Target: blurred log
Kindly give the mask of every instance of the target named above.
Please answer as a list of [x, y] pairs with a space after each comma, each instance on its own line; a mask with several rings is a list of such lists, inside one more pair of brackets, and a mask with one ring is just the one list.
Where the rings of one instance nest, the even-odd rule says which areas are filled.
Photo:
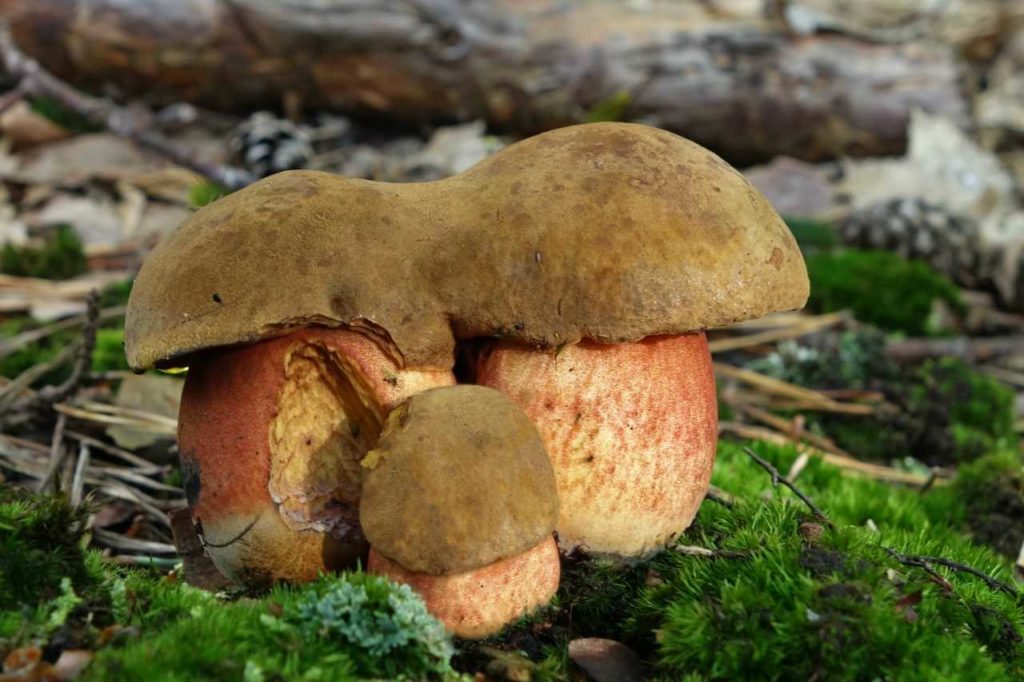
[[594, 110], [675, 130], [715, 150], [737, 164], [749, 164], [781, 154], [817, 161], [847, 154], [898, 154], [904, 149], [910, 111], [918, 107], [965, 123], [968, 113], [951, 47], [921, 44], [875, 44], [835, 35], [795, 38], [753, 16], [722, 16], [701, 4], [655, 0], [635, 6], [610, 0], [379, 0], [0, 0], [0, 15], [12, 23], [18, 45], [61, 78], [92, 89], [114, 85], [124, 95], [144, 93], [162, 102], [185, 100], [221, 110], [250, 110], [288, 102], [411, 123], [484, 118], [501, 131], [527, 133], [583, 120]]

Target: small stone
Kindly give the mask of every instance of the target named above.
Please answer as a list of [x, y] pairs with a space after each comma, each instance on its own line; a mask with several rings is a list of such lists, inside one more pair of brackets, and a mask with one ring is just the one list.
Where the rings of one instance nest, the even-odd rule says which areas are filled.
[[639, 659], [630, 648], [618, 641], [599, 638], [582, 638], [570, 641], [568, 649], [569, 656], [594, 682], [639, 682], [643, 680], [643, 672]]
[[73, 680], [78, 678], [85, 670], [92, 661], [93, 655], [91, 651], [80, 649], [69, 649], [62, 652], [60, 656], [54, 665], [54, 670], [61, 680]]

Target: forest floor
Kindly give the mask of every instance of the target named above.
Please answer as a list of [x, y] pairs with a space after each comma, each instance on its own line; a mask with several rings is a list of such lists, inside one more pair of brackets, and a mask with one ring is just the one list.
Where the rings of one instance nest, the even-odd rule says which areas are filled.
[[[552, 605], [486, 642], [451, 641], [410, 592], [358, 572], [256, 594], [225, 584], [173, 530], [175, 513], [186, 505], [174, 442], [182, 375], [159, 372], [131, 374], [123, 357], [123, 317], [134, 270], [159, 236], [223, 190], [53, 109], [37, 107], [23, 116], [64, 126], [52, 139], [0, 157], [0, 229], [0, 482], [0, 680], [101, 679], [225, 680], [410, 679], [769, 679], [1024, 680], [1024, 457], [1021, 446], [1024, 365], [1024, 315], [1000, 308], [989, 294], [967, 289], [928, 265], [890, 252], [842, 247], [835, 222], [789, 219], [809, 265], [812, 295], [807, 309], [708, 332], [718, 384], [721, 439], [711, 492], [692, 526], [666, 551], [635, 565], [616, 565], [583, 556], [564, 557], [562, 586]], [[501, 145], [477, 124], [384, 139], [365, 131], [348, 139], [331, 169], [379, 179], [423, 179], [451, 174]], [[179, 140], [197, 149], [226, 148], [224, 126], [208, 122]]]

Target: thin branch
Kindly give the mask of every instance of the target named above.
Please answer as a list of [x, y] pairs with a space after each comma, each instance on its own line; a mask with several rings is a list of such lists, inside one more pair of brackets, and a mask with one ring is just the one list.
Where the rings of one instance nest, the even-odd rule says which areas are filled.
[[63, 446], [63, 436], [67, 418], [65, 414], [58, 415], [56, 424], [52, 435], [49, 462], [45, 474], [38, 485], [39, 492], [46, 492], [50, 490], [63, 463], [66, 456], [66, 450]]
[[17, 85], [0, 96], [0, 114], [4, 113], [16, 104], [24, 99], [26, 91], [25, 81], [20, 81]]
[[67, 380], [58, 386], [47, 386], [39, 390], [36, 394], [23, 404], [15, 407], [20, 411], [30, 411], [45, 407], [50, 407], [73, 396], [78, 390], [90, 371], [99, 323], [99, 293], [94, 288], [87, 299], [87, 308], [85, 325], [83, 330], [82, 343], [79, 349], [71, 374]]
[[72, 481], [70, 496], [70, 502], [73, 507], [77, 507], [81, 504], [84, 493], [84, 487], [85, 483], [84, 478], [91, 459], [89, 447], [85, 443], [81, 443], [79, 447], [79, 451]]
[[[61, 331], [69, 330], [87, 323], [88, 319], [87, 314], [83, 314], [21, 333], [0, 342], [0, 360], [28, 345], [39, 341]], [[125, 315], [126, 306], [117, 306], [104, 309], [99, 312], [99, 320], [103, 321]]]
[[824, 512], [804, 493], [794, 483], [783, 477], [773, 465], [762, 458], [748, 447], [743, 447], [745, 453], [770, 474], [772, 478], [772, 484], [776, 487], [780, 484], [790, 489], [812, 512], [815, 516], [830, 527], [834, 527], [834, 525]]
[[948, 580], [934, 569], [934, 565], [940, 565], [956, 572], [969, 574], [983, 580], [991, 589], [1000, 590], [1012, 596], [1019, 596], [1018, 591], [1011, 585], [970, 566], [941, 557], [917, 555], [906, 555], [886, 547], [885, 551], [902, 564], [921, 568], [937, 579], [950, 589], [954, 589]]
[[257, 178], [244, 169], [211, 163], [196, 158], [193, 154], [162, 135], [147, 127], [153, 118], [147, 111], [144, 116], [138, 111], [120, 107], [105, 99], [97, 98], [80, 91], [49, 73], [38, 62], [24, 54], [15, 43], [8, 24], [4, 21], [0, 26], [0, 58], [10, 74], [21, 81], [19, 85], [27, 95], [50, 97], [69, 109], [85, 117], [93, 123], [104, 127], [114, 134], [131, 140], [165, 157], [174, 163], [192, 170], [231, 190], [235, 190], [255, 182]]
[[709, 500], [730, 509], [734, 507], [734, 500], [731, 494], [715, 486], [710, 485], [705, 495], [705, 499]]

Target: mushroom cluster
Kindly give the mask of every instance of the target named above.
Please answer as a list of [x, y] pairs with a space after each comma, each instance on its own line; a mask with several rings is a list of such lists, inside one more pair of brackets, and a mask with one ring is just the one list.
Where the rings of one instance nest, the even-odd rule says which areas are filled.
[[[560, 128], [511, 145], [458, 176], [427, 183], [387, 184], [300, 170], [277, 174], [203, 208], [158, 246], [143, 265], [132, 292], [126, 320], [126, 351], [132, 368], [189, 366], [179, 422], [180, 451], [191, 514], [217, 567], [238, 581], [305, 580], [368, 555], [370, 568], [415, 585], [454, 632], [478, 637], [548, 598], [558, 580], [551, 526], [561, 548], [629, 558], [656, 552], [689, 525], [707, 488], [718, 438], [715, 387], [704, 329], [804, 306], [809, 288], [802, 255], [783, 221], [743, 176], [704, 148], [671, 133], [635, 124], [607, 123]], [[517, 575], [537, 590], [507, 595], [505, 606], [469, 613], [466, 597], [481, 584], [505, 585], [502, 575]], [[556, 494], [551, 498], [537, 463], [542, 442]], [[540, 432], [531, 442], [526, 423]]]

